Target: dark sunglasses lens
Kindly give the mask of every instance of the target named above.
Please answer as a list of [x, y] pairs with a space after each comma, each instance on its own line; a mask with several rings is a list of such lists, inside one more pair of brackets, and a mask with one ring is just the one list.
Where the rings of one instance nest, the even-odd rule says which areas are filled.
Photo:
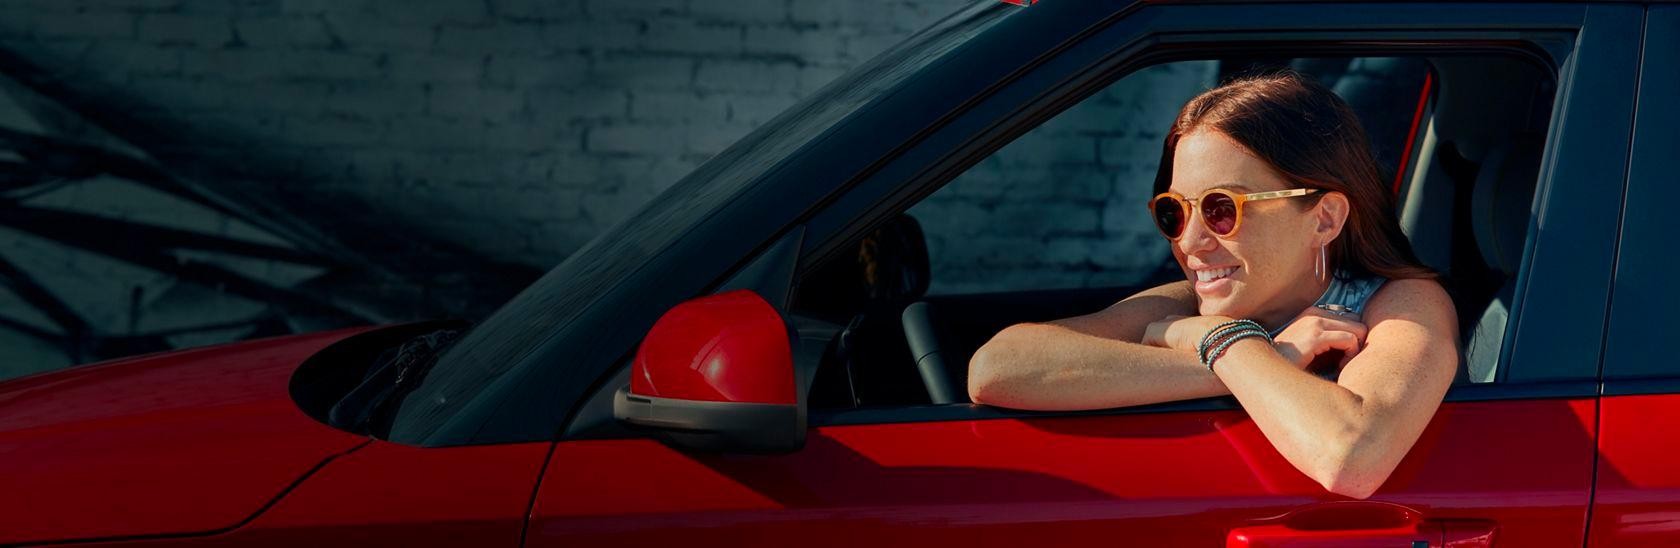
[[1217, 193], [1207, 195], [1201, 202], [1201, 209], [1204, 219], [1211, 230], [1220, 235], [1230, 235], [1235, 229], [1237, 222], [1237, 206], [1234, 200], [1229, 196]]
[[1182, 231], [1185, 221], [1181, 207], [1177, 201], [1169, 197], [1161, 197], [1155, 201], [1153, 210], [1155, 221], [1160, 229], [1167, 237], [1174, 238], [1178, 237]]

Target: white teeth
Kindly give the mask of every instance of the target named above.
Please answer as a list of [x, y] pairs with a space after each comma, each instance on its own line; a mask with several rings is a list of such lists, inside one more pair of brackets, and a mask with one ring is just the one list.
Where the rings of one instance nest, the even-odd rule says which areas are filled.
[[1196, 271], [1198, 281], [1205, 282], [1223, 278], [1232, 274], [1236, 270], [1236, 266], [1227, 268], [1210, 270], [1200, 270]]

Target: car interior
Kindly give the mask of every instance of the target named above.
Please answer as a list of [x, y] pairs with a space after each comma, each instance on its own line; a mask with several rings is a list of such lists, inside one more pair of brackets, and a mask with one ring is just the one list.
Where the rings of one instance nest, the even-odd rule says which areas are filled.
[[[1403, 109], [1361, 98], [1371, 86], [1332, 86], [1360, 112], [1383, 167], [1394, 176], [1399, 219], [1421, 261], [1440, 272], [1459, 313], [1461, 357], [1457, 383], [1497, 383], [1527, 241], [1537, 179], [1556, 84], [1551, 70], [1518, 55], [1486, 53], [1406, 57], [1403, 63], [1391, 63], [1412, 102]], [[933, 277], [921, 220], [903, 212], [867, 232], [847, 252], [799, 273], [791, 306], [792, 322], [807, 341], [825, 342], [821, 352], [802, 352], [812, 410], [969, 403], [965, 384], [970, 356], [997, 332], [1015, 323], [1045, 321], [1092, 313], [1144, 289], [1183, 278], [1170, 254], [1162, 254], [1159, 267], [1135, 285], [972, 293], [929, 293]], [[1350, 58], [1245, 58], [1219, 60], [1219, 78], [1285, 66], [1330, 82]]]

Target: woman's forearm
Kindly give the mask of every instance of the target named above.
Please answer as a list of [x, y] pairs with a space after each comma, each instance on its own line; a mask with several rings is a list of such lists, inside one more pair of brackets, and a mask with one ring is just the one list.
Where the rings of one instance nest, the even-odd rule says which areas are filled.
[[1042, 410], [1074, 410], [1110, 408], [1229, 394], [1221, 381], [1200, 364], [1197, 358], [1189, 352], [1094, 336], [1053, 324], [1030, 323], [1014, 325], [1000, 332], [978, 350], [970, 361], [969, 394], [976, 403], [1019, 409]]
[[1233, 345], [1215, 364], [1217, 374], [1261, 430], [1283, 456], [1300, 470], [1333, 492], [1358, 498], [1366, 497], [1379, 486], [1399, 460], [1378, 458], [1384, 455], [1403, 455], [1405, 450], [1393, 451], [1379, 445], [1391, 440], [1370, 436], [1376, 421], [1358, 395], [1344, 387], [1317, 377], [1296, 367], [1260, 339], [1249, 339]]

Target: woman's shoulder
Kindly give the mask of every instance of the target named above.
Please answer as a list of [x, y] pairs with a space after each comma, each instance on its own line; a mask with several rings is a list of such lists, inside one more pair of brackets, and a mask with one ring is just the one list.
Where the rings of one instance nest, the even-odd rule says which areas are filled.
[[1451, 298], [1439, 280], [1424, 278], [1378, 279], [1380, 284], [1367, 302], [1362, 316], [1369, 326], [1385, 319], [1400, 317], [1409, 317], [1419, 320], [1449, 321], [1455, 326], [1449, 333], [1456, 332], [1456, 312]]
[[1450, 380], [1458, 366], [1460, 349], [1457, 313], [1453, 301], [1438, 280], [1423, 278], [1391, 279], [1372, 297], [1361, 319], [1369, 329], [1365, 341], [1366, 349], [1381, 347], [1380, 355], [1389, 355], [1389, 367], [1413, 370], [1428, 364]]

